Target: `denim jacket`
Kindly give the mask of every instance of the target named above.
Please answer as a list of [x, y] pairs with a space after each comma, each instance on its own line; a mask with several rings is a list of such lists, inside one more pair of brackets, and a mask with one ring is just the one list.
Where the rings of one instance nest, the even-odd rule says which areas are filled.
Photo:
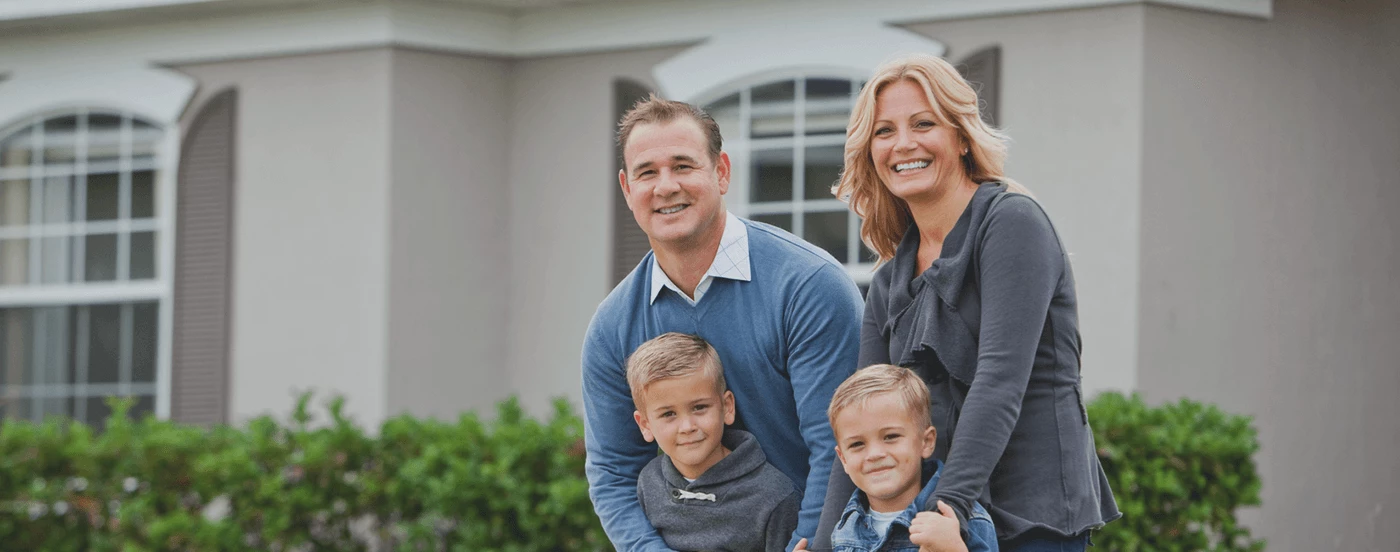
[[[924, 463], [923, 476], [927, 478], [918, 497], [891, 523], [885, 534], [877, 534], [872, 527], [864, 492], [858, 489], [853, 494], [836, 525], [831, 538], [834, 552], [917, 552], [919, 547], [909, 541], [909, 526], [920, 510], [920, 506], [932, 495], [941, 474], [942, 462], [932, 459]], [[974, 503], [972, 515], [967, 522], [966, 545], [969, 552], [998, 552], [998, 544], [995, 528], [988, 512], [978, 503]]]

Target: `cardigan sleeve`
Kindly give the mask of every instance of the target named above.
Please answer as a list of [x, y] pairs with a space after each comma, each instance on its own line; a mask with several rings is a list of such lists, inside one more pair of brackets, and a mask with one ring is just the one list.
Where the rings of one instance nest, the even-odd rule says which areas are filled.
[[942, 499], [956, 511], [962, 520], [967, 520], [1002, 455], [1018, 419], [1053, 294], [1066, 269], [1063, 252], [1048, 218], [1033, 199], [1021, 196], [1007, 197], [989, 213], [979, 255], [978, 277], [982, 308], [976, 370], [965, 399], [942, 476], [929, 503]]

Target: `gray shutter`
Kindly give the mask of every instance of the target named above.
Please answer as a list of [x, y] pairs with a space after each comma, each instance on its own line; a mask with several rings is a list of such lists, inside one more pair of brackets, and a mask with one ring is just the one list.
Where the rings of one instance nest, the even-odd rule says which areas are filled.
[[[610, 186], [613, 191], [612, 236], [612, 256], [610, 288], [626, 277], [650, 249], [648, 238], [637, 224], [627, 204], [616, 177], [618, 171], [623, 169], [622, 150], [620, 144], [615, 144], [615, 163], [610, 182]], [[615, 106], [613, 122], [615, 135], [616, 124], [631, 107], [648, 96], [652, 92], [647, 87], [629, 80], [619, 79], [613, 83]]]
[[1000, 56], [1000, 46], [992, 46], [975, 52], [964, 58], [957, 66], [964, 78], [970, 82], [978, 93], [983, 120], [991, 125], [996, 126], [999, 120], [999, 94]]
[[177, 186], [173, 340], [171, 418], [179, 422], [206, 425], [227, 422], [229, 406], [229, 344], [232, 259], [236, 91], [231, 89], [219, 93], [206, 102], [189, 127], [182, 144]]

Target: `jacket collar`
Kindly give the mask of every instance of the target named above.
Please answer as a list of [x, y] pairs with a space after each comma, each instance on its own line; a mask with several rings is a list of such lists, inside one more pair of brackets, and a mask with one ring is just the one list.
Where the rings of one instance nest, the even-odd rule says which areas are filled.
[[920, 274], [916, 272], [920, 238], [917, 226], [911, 221], [892, 261], [893, 276], [888, 293], [888, 312], [894, 315], [887, 318], [884, 329], [886, 336], [891, 332], [899, 314], [910, 306], [915, 295], [926, 285], [932, 286], [940, 300], [950, 306], [954, 306], [963, 287], [976, 249], [973, 242], [977, 240], [993, 199], [1006, 190], [1005, 184], [998, 182], [988, 182], [980, 185], [966, 208], [945, 239], [940, 256], [929, 269]]
[[662, 472], [665, 479], [673, 488], [688, 489], [720, 485], [744, 476], [762, 467], [766, 462], [766, 457], [753, 435], [743, 430], [727, 428], [720, 443], [732, 452], [707, 470], [692, 483], [688, 482], [669, 459], [662, 463]]
[[[911, 524], [914, 517], [922, 510], [924, 505], [933, 494], [941, 475], [942, 462], [934, 458], [929, 458], [923, 462], [921, 475], [922, 489], [912, 503], [895, 519], [894, 524], [900, 524], [907, 527]], [[852, 522], [854, 516], [864, 517], [868, 507], [868, 500], [864, 491], [857, 488], [843, 511], [837, 524], [838, 531], [848, 523]]]

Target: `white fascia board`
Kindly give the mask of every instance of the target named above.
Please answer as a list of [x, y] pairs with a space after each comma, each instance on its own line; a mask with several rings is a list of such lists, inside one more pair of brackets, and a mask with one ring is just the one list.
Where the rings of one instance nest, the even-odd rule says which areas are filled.
[[602, 50], [697, 43], [736, 28], [755, 27], [770, 29], [791, 25], [795, 18], [805, 24], [811, 19], [853, 22], [874, 21], [891, 26], [942, 20], [1121, 5], [1159, 4], [1245, 16], [1267, 18], [1272, 16], [1272, 0], [868, 0], [860, 2], [845, 0], [769, 0], [716, 0], [704, 2], [619, 3], [599, 5], [575, 5], [525, 12], [518, 16], [515, 54], [523, 56], [539, 56]]
[[0, 21], [22, 20], [117, 11], [136, 9], [224, 3], [230, 0], [0, 0]]

